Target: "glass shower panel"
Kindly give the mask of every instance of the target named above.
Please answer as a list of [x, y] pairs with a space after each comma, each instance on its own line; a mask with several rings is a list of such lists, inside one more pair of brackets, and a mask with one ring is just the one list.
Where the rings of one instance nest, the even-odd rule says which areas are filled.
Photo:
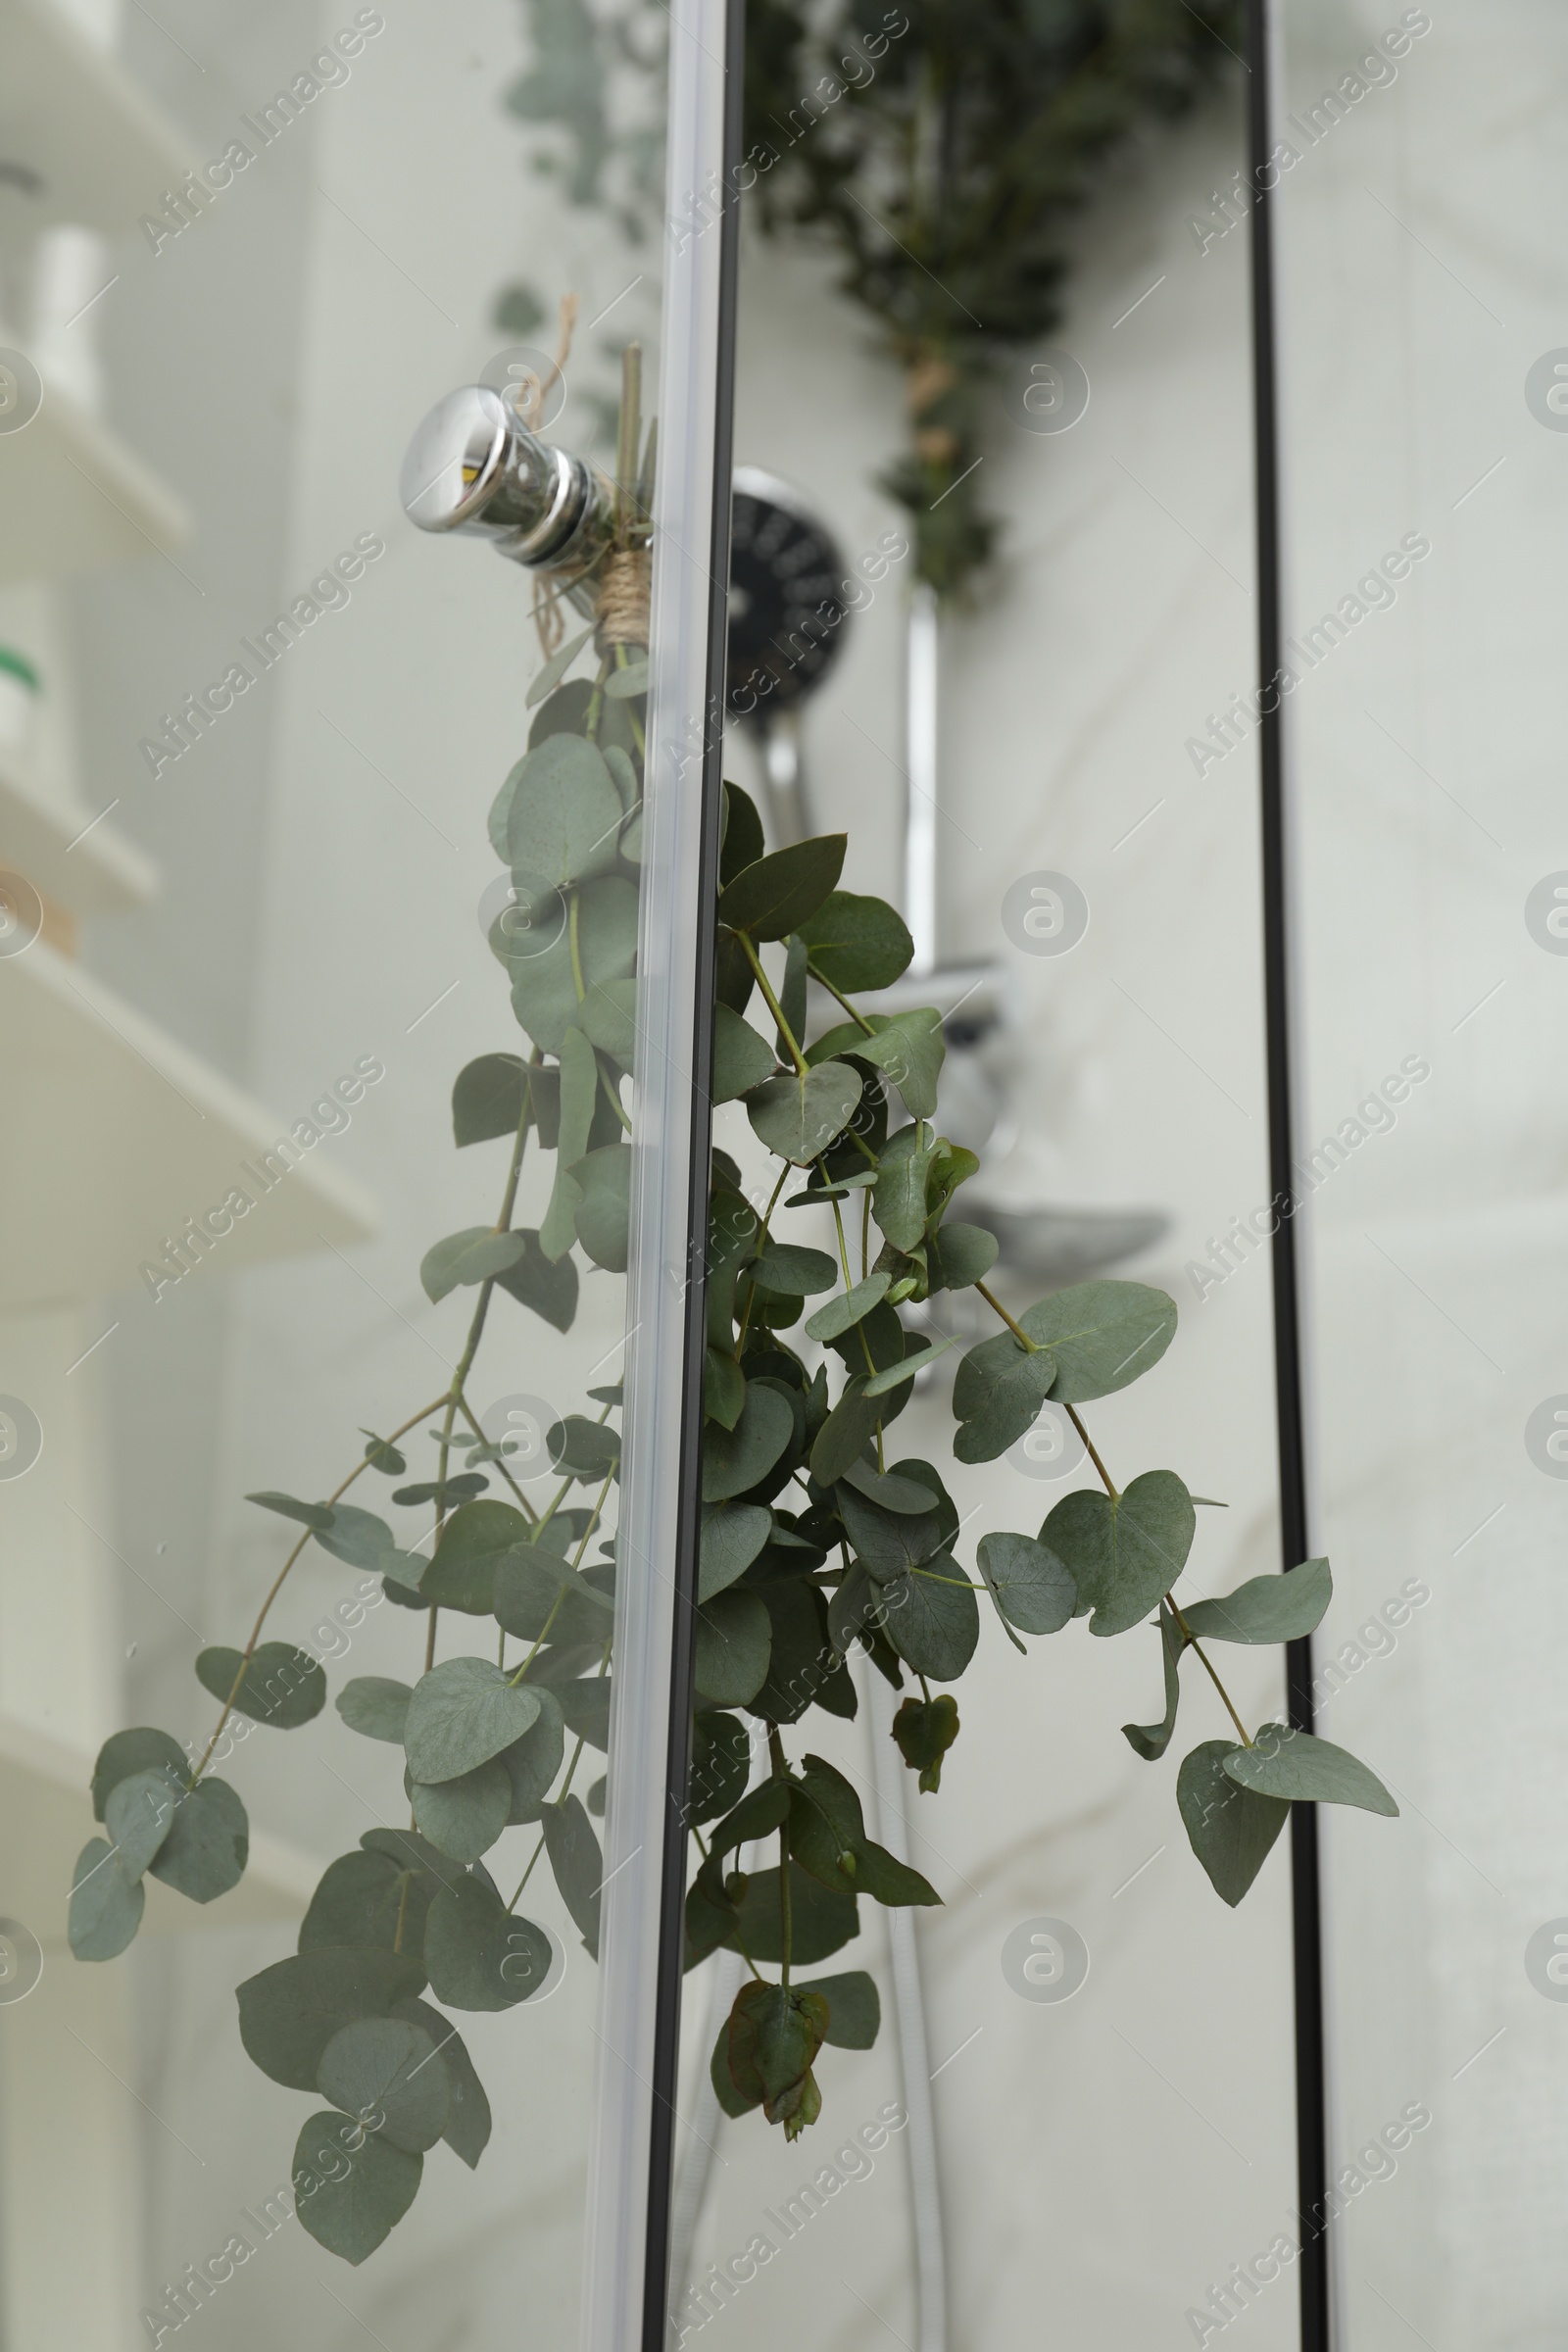
[[[465, 2346], [577, 2338], [601, 2027], [597, 1965], [615, 1549], [627, 1292], [629, 1134], [666, 1076], [634, 1069], [654, 440], [661, 364], [667, 13], [570, 14], [482, 0], [421, 12], [22, 0], [0, 13], [0, 841], [6, 1092], [0, 1610], [0, 2338], [11, 2352], [155, 2344]], [[687, 469], [713, 418], [701, 398], [683, 415]]]
[[1343, 1605], [1315, 1648], [1314, 1728], [1368, 1758], [1401, 1802], [1396, 1826], [1334, 1807], [1323, 1820], [1340, 2338], [1347, 2346], [1529, 2347], [1558, 2340], [1568, 2273], [1553, 2216], [1568, 2057], [1564, 2036], [1560, 1650], [1564, 1369], [1556, 1266], [1564, 1246], [1564, 1128], [1554, 1078], [1564, 1026], [1564, 839], [1553, 713], [1565, 452], [1559, 239], [1568, 37], [1558, 15], [1531, 5], [1450, 13], [1285, 4], [1276, 134], [1291, 150], [1279, 194], [1289, 745], [1295, 817], [1301, 1093], [1297, 1172], [1309, 1227], [1315, 1547], [1332, 1554]]
[[[1267, 1248], [1236, 1227], [1269, 1200], [1255, 741], [1230, 712], [1255, 676], [1248, 249], [1213, 209], [1246, 162], [1238, 68], [1191, 118], [1153, 140], [1099, 199], [1080, 245], [1059, 334], [1013, 350], [985, 394], [980, 505], [1003, 524], [997, 564], [939, 612], [914, 577], [917, 515], [885, 488], [913, 388], [838, 286], [834, 253], [801, 234], [768, 235], [745, 199], [738, 360], [729, 774], [756, 798], [772, 849], [801, 833], [848, 832], [844, 887], [903, 906], [915, 965], [871, 1010], [937, 1004], [948, 1041], [937, 1125], [982, 1160], [956, 1211], [1003, 1239], [992, 1287], [1011, 1314], [1099, 1270], [1164, 1288], [1180, 1312], [1171, 1351], [1150, 1378], [1083, 1413], [1114, 1479], [1167, 1464], [1205, 1497], [1186, 1591], [1209, 1595], [1280, 1565]], [[961, 1727], [934, 1793], [919, 1793], [889, 1735], [899, 1694], [858, 1655], [837, 1715], [782, 1724], [785, 1755], [819, 1754], [858, 1794], [870, 1833], [933, 1882], [941, 1906], [890, 1911], [863, 1897], [849, 1935], [813, 1944], [797, 1982], [867, 1971], [880, 2008], [814, 2062], [822, 2116], [798, 2137], [723, 2109], [709, 2077], [748, 1958], [721, 1949], [687, 1977], [671, 2328], [678, 2345], [969, 2347], [1048, 2339], [1130, 2347], [1185, 2342], [1231, 2274], [1297, 2227], [1288, 1840], [1238, 1912], [1219, 1902], [1189, 1848], [1174, 1799], [1179, 1758], [1230, 1729], [1214, 1690], [1195, 1673], [1170, 1753], [1146, 1764], [1120, 1733], [1161, 1713], [1156, 1633], [1102, 1642], [1077, 1624], [1017, 1655], [982, 1594], [979, 1651], [953, 1690]], [[885, 1460], [927, 1456], [951, 1483], [962, 1577], [986, 1533], [1038, 1528], [1096, 1473], [1059, 1406], [997, 1460], [952, 1464], [954, 1349], [886, 1431]], [[1299, 2341], [1295, 2269], [1276, 2258], [1247, 2322], [1253, 2342], [1282, 2349]], [[1231, 1648], [1225, 1672], [1250, 1726], [1283, 1710], [1280, 1653]], [[714, 1125], [759, 1217], [775, 1178], [738, 1103]], [[926, 1330], [968, 1347], [1003, 1328], [972, 1290], [932, 1300]], [[778, 1339], [832, 1387], [856, 1367], [781, 1312]], [[808, 1205], [772, 1218], [781, 1240], [836, 1256], [832, 1211]], [[772, 1837], [738, 1851], [750, 1919], [779, 1852]], [[830, 136], [779, 87], [774, 143]], [[772, 1693], [738, 1711], [760, 1782]], [[706, 1838], [724, 1804], [699, 1780], [692, 1807]], [[768, 1550], [753, 1582], [776, 1594], [791, 1555]], [[808, 1007], [812, 1036], [845, 1017], [823, 991]], [[862, 1215], [852, 1191], [843, 1206], [857, 1278]], [[775, 1516], [811, 1507], [801, 1481], [771, 1498]], [[798, 1379], [778, 1353], [756, 1376]]]

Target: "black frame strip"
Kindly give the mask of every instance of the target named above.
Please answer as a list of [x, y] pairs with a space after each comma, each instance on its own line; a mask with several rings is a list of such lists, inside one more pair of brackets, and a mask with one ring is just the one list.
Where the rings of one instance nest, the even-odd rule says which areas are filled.
[[[677, 1542], [673, 1572], [676, 1614], [661, 1877], [662, 1888], [656, 1994], [655, 2042], [642, 2337], [643, 2352], [668, 2352], [669, 2243], [674, 2182], [676, 2097], [680, 2038], [687, 1838], [706, 1356], [706, 1267], [712, 1115], [710, 1093], [715, 925], [710, 917], [695, 944], [697, 991], [690, 1066], [696, 1076], [692, 1100], [684, 1371]], [[710, 593], [703, 731], [702, 904], [716, 907], [721, 823], [739, 232], [738, 177], [742, 151], [745, 0], [726, 0], [723, 197], [720, 210], [719, 314], [710, 556]]]
[[[1284, 771], [1282, 565], [1278, 359], [1273, 215], [1269, 0], [1246, 0], [1250, 214], [1255, 495], [1264, 997], [1271, 1190], [1274, 1201], [1295, 1200], [1289, 862]], [[1302, 2235], [1298, 2264], [1301, 2352], [1330, 2352], [1330, 2263], [1326, 2222], [1328, 2168], [1322, 1930], [1318, 1822], [1315, 1805], [1297, 1803], [1291, 1816], [1298, 2209]], [[1299, 1264], [1294, 1213], [1281, 1214], [1271, 1242], [1282, 1565], [1289, 1569], [1309, 1555]], [[1311, 1642], [1305, 1638], [1286, 1647], [1289, 1721], [1303, 1731], [1311, 1726]]]

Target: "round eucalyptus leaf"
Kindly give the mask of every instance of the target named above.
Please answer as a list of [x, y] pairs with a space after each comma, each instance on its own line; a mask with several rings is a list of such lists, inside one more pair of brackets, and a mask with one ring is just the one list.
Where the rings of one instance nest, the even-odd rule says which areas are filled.
[[386, 2015], [395, 2003], [416, 1996], [424, 1983], [424, 1970], [416, 1958], [381, 1950], [331, 1947], [306, 1950], [265, 1969], [237, 1986], [240, 2037], [248, 2055], [263, 2073], [287, 2087], [314, 2092], [321, 2055], [330, 2039], [343, 2026], [363, 2017]]
[[380, 1572], [397, 1548], [392, 1529], [376, 1513], [340, 1502], [333, 1506], [331, 1527], [315, 1531], [315, 1541], [331, 1555], [369, 1572]]
[[242, 1800], [226, 1783], [209, 1777], [188, 1792], [176, 1806], [169, 1831], [149, 1867], [152, 1875], [193, 1900], [205, 1904], [229, 1890], [243, 1876], [249, 1852], [248, 1821]]
[[434, 1995], [451, 2006], [472, 2011], [502, 2011], [522, 2002], [546, 1981], [554, 1955], [545, 1933], [520, 1915], [507, 1913], [495, 1889], [478, 1877], [466, 1877], [435, 1896], [426, 1926], [425, 1960]]
[[746, 1098], [750, 1122], [759, 1140], [776, 1156], [804, 1166], [817, 1158], [851, 1120], [859, 1102], [863, 1084], [860, 1073], [847, 1061], [828, 1060], [805, 1074], [782, 1074], [763, 1083]]
[[119, 1782], [144, 1770], [169, 1768], [183, 1781], [193, 1767], [183, 1747], [167, 1733], [152, 1727], [136, 1727], [113, 1735], [101, 1747], [95, 1763], [91, 1786], [94, 1819], [104, 1821], [108, 1796]]
[[121, 1855], [105, 1838], [94, 1838], [87, 1842], [75, 1864], [70, 1900], [68, 1933], [71, 1949], [79, 1961], [104, 1961], [117, 1957], [134, 1938], [145, 1907], [145, 1890], [140, 1877], [134, 1877], [124, 1868]]
[[299, 1933], [298, 1951], [362, 1948], [403, 1954], [417, 1964], [421, 1952], [424, 1924], [433, 1886], [424, 1874], [378, 1851], [360, 1849], [339, 1857], [328, 1866], [315, 1891]]
[[512, 1781], [503, 1761], [494, 1757], [466, 1773], [435, 1784], [408, 1783], [408, 1789], [417, 1829], [448, 1857], [465, 1864], [475, 1862], [496, 1842], [508, 1823], [512, 1802]]
[[743, 1410], [733, 1431], [711, 1426], [706, 1433], [703, 1461], [703, 1500], [708, 1503], [730, 1499], [758, 1484], [775, 1466], [795, 1433], [795, 1419], [788, 1400], [776, 1388], [758, 1382], [749, 1386]]
[[721, 1706], [743, 1704], [754, 1696], [767, 1678], [772, 1639], [771, 1619], [764, 1601], [753, 1592], [720, 1592], [713, 1600], [698, 1609], [695, 1676], [697, 1688], [708, 1703]]
[[317, 2082], [321, 2095], [346, 2114], [370, 2126], [392, 2146], [410, 2153], [422, 2153], [443, 2136], [451, 2103], [450, 2082], [436, 2042], [420, 2025], [378, 2017], [357, 2021], [341, 2028], [323, 2049]]
[[880, 1622], [895, 1649], [916, 1672], [943, 1683], [955, 1680], [965, 1670], [977, 1644], [980, 1632], [976, 1596], [949, 1553], [943, 1554], [883, 1588]]
[[[384, 2133], [368, 2134], [347, 2128], [343, 2115], [327, 2109], [312, 2116], [300, 2132], [293, 2158], [297, 2215], [303, 2229], [327, 2250], [356, 2267], [375, 2251], [412, 2205], [422, 2176], [422, 2157], [390, 2144]], [[301, 2189], [302, 2175], [315, 2188]]]
[[624, 812], [618, 793], [599, 748], [582, 736], [563, 733], [549, 736], [526, 754], [513, 772], [507, 828], [507, 853], [511, 865], [560, 887], [607, 872], [615, 862], [617, 832]]
[[766, 1544], [772, 1525], [772, 1513], [763, 1505], [729, 1502], [708, 1511], [703, 1518], [699, 1545], [699, 1601], [708, 1602], [730, 1586], [745, 1572]]
[[402, 1745], [407, 1712], [412, 1693], [411, 1686], [387, 1677], [364, 1676], [351, 1679], [337, 1693], [334, 1704], [348, 1727], [366, 1737]]
[[1250, 1888], [1287, 1820], [1290, 1802], [1250, 1789], [1231, 1778], [1227, 1768], [1232, 1758], [1245, 1752], [1235, 1742], [1211, 1740], [1195, 1748], [1184, 1760], [1178, 1775], [1176, 1801], [1193, 1849], [1221, 1899], [1234, 1908]]
[[276, 1729], [295, 1730], [317, 1717], [325, 1703], [327, 1685], [323, 1667], [307, 1652], [288, 1642], [271, 1642], [259, 1644], [247, 1660], [238, 1648], [213, 1645], [199, 1652], [194, 1665], [198, 1679], [213, 1696], [250, 1719]]
[[1025, 1535], [995, 1532], [982, 1538], [978, 1546], [978, 1568], [1004, 1616], [1025, 1633], [1048, 1635], [1063, 1628], [1076, 1613], [1077, 1588], [1065, 1565], [1048, 1546]]
[[553, 1690], [541, 1686], [536, 1689], [541, 1710], [532, 1728], [496, 1759], [508, 1772], [511, 1793], [508, 1825], [518, 1826], [539, 1820], [544, 1800], [560, 1770], [564, 1748], [564, 1721], [560, 1703]]
[[416, 1781], [431, 1784], [459, 1778], [498, 1754], [531, 1727], [539, 1712], [538, 1693], [524, 1686], [514, 1686], [494, 1663], [474, 1657], [457, 1657], [438, 1664], [415, 1688], [408, 1710], [405, 1744], [410, 1771]]
[[423, 2028], [436, 2044], [451, 2086], [451, 2102], [442, 2139], [471, 2169], [475, 2168], [491, 2136], [492, 2119], [488, 2099], [461, 2034], [443, 2014], [419, 1999], [397, 2003], [392, 2015]]
[[184, 1789], [182, 1780], [167, 1771], [155, 1768], [139, 1772], [119, 1783], [111, 1793], [105, 1811], [106, 1826], [127, 1877], [139, 1879], [166, 1839]]

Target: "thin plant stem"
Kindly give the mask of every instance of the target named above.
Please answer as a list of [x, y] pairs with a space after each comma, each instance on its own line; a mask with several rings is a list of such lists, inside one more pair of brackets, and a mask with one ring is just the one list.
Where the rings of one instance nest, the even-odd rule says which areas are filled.
[[785, 1040], [795, 1063], [798, 1075], [804, 1083], [809, 1073], [807, 1061], [772, 989], [749, 935], [742, 929], [735, 934], [740, 940], [745, 954], [751, 964], [763, 998], [774, 1017], [779, 1033]]

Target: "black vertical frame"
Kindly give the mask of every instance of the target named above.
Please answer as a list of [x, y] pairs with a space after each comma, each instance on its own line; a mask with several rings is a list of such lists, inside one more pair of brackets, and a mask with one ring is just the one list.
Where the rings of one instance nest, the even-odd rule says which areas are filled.
[[[684, 1909], [702, 1463], [703, 1387], [706, 1358], [706, 1260], [712, 1117], [710, 1092], [715, 927], [711, 912], [696, 938], [696, 1006], [689, 1066], [694, 1073], [690, 1128], [689, 1254], [684, 1303], [685, 1337], [669, 1743], [664, 1760], [664, 1796], [645, 2268], [641, 2337], [642, 2352], [667, 2352], [669, 2242], [675, 2161], [674, 2141], [684, 1949]], [[702, 906], [716, 906], [720, 839], [731, 495], [745, 21], [745, 0], [725, 0], [723, 168], [717, 229], [721, 242], [710, 530], [709, 548], [710, 603], [701, 748], [703, 769]]]
[[[1272, 1199], [1295, 1200], [1291, 908], [1283, 707], [1282, 530], [1274, 205], [1279, 174], [1273, 164], [1270, 0], [1246, 0], [1254, 440], [1263, 951], [1270, 1173]], [[1322, 1925], [1318, 1819], [1315, 1805], [1298, 1803], [1291, 1816], [1298, 2211], [1302, 2230], [1298, 2272], [1302, 2352], [1330, 2352], [1330, 2274], [1326, 2196], [1328, 2166]], [[1271, 1243], [1282, 1565], [1289, 1569], [1309, 1555], [1300, 1274], [1294, 1214], [1281, 1215]], [[1311, 1642], [1307, 1638], [1287, 1645], [1289, 1722], [1302, 1731], [1311, 1729]]]

